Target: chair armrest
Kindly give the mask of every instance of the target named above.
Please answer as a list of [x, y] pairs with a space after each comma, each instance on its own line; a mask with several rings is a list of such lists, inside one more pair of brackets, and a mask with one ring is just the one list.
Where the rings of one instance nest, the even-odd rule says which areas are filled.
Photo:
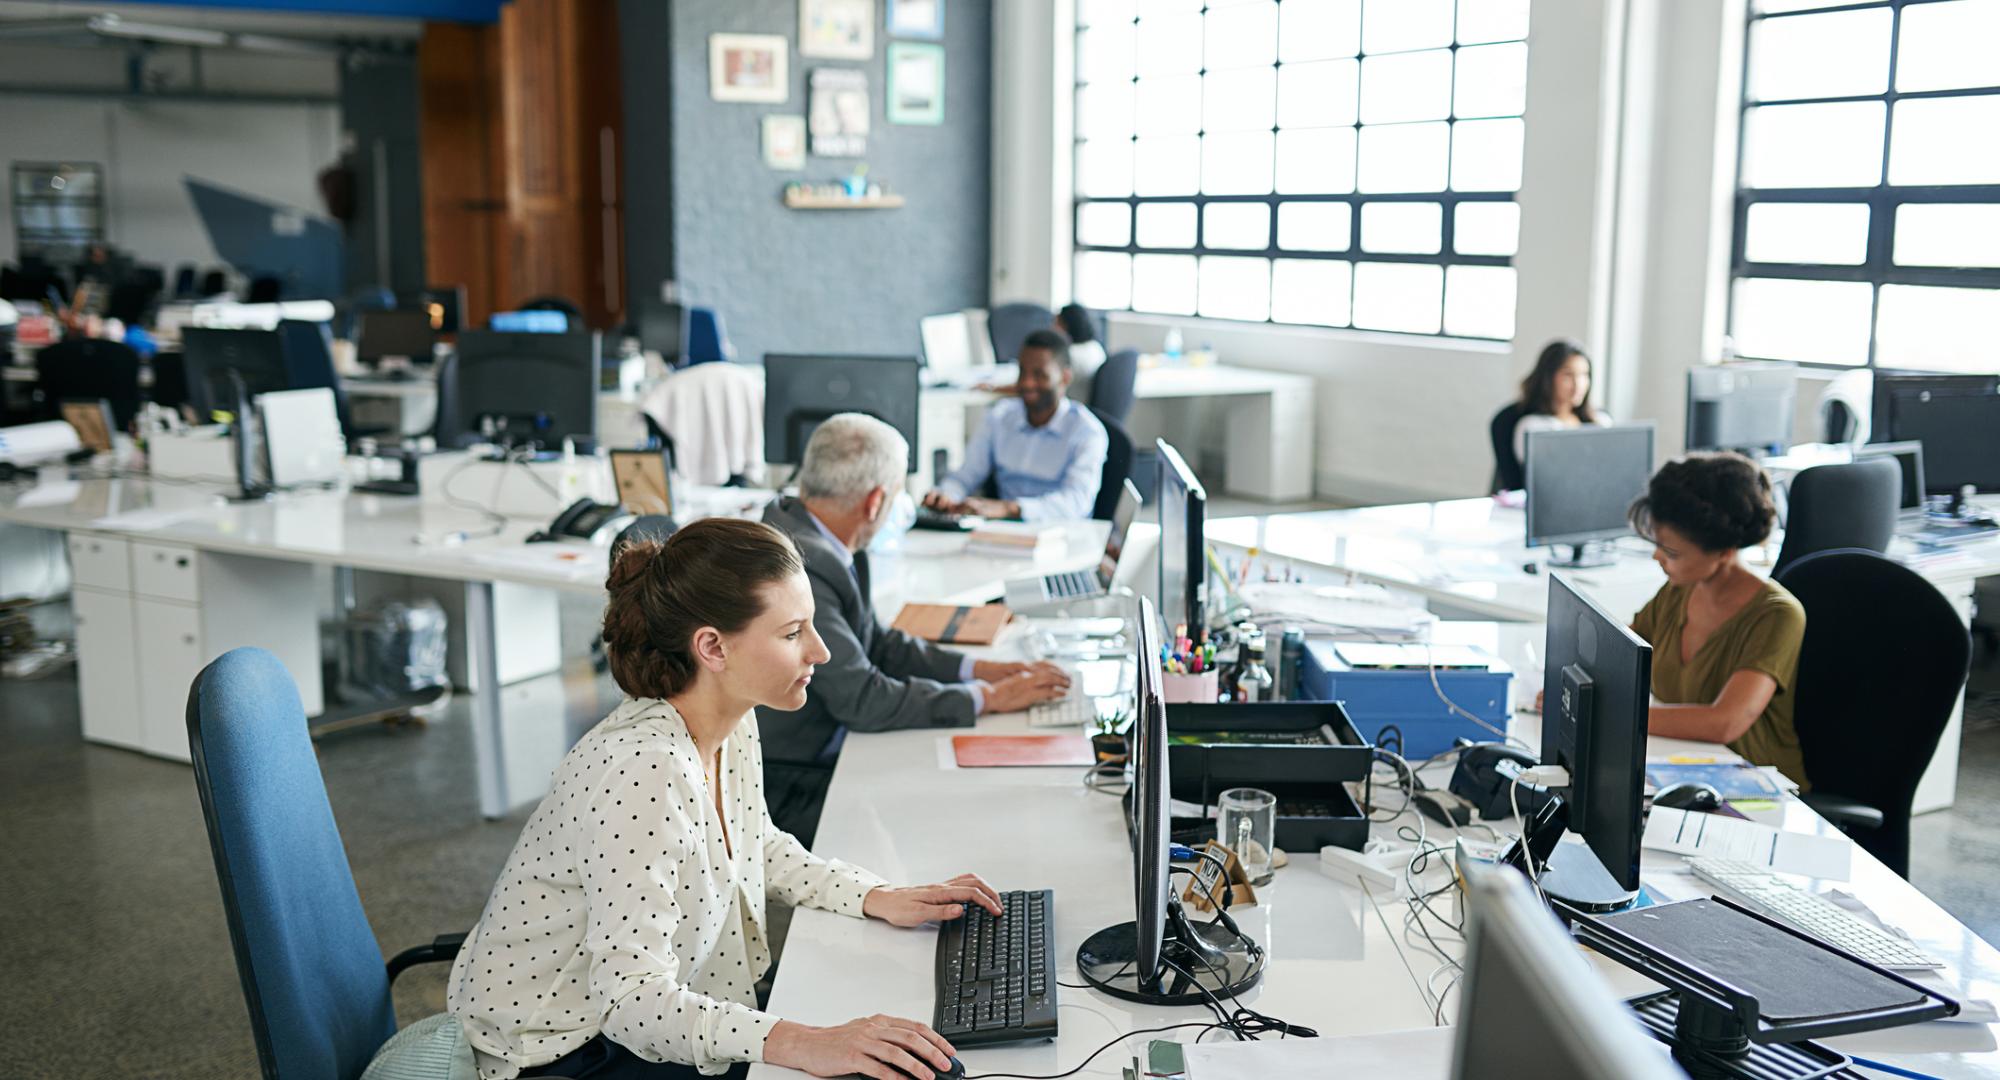
[[1828, 793], [1811, 792], [1799, 796], [1803, 802], [1829, 821], [1845, 830], [1850, 828], [1879, 829], [1884, 823], [1884, 815], [1879, 809], [1846, 797]]
[[391, 984], [404, 970], [419, 964], [454, 960], [467, 937], [466, 933], [439, 935], [432, 943], [413, 947], [399, 953], [387, 962], [387, 975]]

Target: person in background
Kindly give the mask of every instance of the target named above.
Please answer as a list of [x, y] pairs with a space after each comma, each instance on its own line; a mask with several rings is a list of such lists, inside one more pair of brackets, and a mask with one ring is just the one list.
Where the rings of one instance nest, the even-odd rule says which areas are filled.
[[[938, 511], [1033, 522], [1089, 519], [1094, 506], [1110, 441], [1102, 424], [1088, 409], [1069, 400], [1067, 392], [1072, 380], [1069, 341], [1053, 330], [1038, 330], [1028, 336], [1019, 353], [1016, 395], [993, 405], [967, 447], [964, 465], [924, 497], [924, 505]], [[998, 498], [978, 494], [991, 479]]]
[[1092, 403], [1093, 379], [1107, 358], [1106, 350], [1097, 337], [1090, 310], [1072, 302], [1055, 313], [1054, 328], [1066, 336], [1070, 343], [1069, 353], [1072, 376], [1070, 395], [1073, 399], [1086, 404]]
[[1512, 445], [1516, 459], [1525, 463], [1525, 439], [1528, 432], [1566, 429], [1586, 425], [1610, 425], [1611, 417], [1591, 405], [1592, 364], [1580, 345], [1568, 339], [1558, 339], [1549, 343], [1541, 352], [1534, 368], [1521, 385], [1522, 415], [1513, 432]]
[[949, 1067], [953, 1047], [916, 1020], [877, 1015], [822, 1028], [761, 1012], [752, 985], [770, 967], [766, 897], [909, 928], [959, 918], [973, 903], [1000, 914], [999, 894], [973, 874], [936, 885], [894, 889], [866, 870], [820, 857], [773, 824], [765, 805], [756, 709], [797, 709], [805, 703], [815, 668], [830, 655], [814, 629], [815, 600], [798, 552], [781, 533], [761, 523], [717, 518], [693, 522], [663, 542], [640, 541], [623, 548], [610, 571], [603, 634], [611, 672], [627, 698], [565, 755], [452, 967], [446, 1005], [462, 1024], [482, 1080], [528, 1076], [628, 1080], [680, 1080], [747, 1073], [747, 1062], [766, 1062], [822, 1076], [928, 1077]]

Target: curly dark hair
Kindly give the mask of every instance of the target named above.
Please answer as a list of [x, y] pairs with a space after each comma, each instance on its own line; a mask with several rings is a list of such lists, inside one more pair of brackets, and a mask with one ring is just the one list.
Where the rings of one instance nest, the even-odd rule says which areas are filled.
[[1646, 492], [1633, 502], [1627, 515], [1636, 532], [1648, 539], [1654, 539], [1658, 525], [1666, 524], [1710, 554], [1761, 545], [1772, 531], [1776, 516], [1771, 483], [1764, 470], [1748, 458], [1733, 452], [1691, 454], [1662, 466], [1651, 479]]
[[770, 525], [734, 519], [708, 518], [691, 523], [665, 539], [632, 541], [616, 554], [607, 582], [608, 600], [601, 629], [610, 670], [618, 686], [633, 697], [665, 698], [680, 693], [693, 681], [697, 665], [690, 648], [694, 631], [708, 625], [730, 634], [741, 630], [764, 612], [759, 586], [804, 572], [801, 558], [790, 540]]

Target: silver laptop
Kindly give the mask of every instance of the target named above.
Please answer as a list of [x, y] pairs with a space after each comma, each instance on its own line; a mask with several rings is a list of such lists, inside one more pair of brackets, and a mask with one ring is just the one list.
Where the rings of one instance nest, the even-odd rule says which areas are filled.
[[1010, 579], [1005, 583], [1005, 603], [1016, 612], [1109, 595], [1129, 530], [1142, 501], [1136, 488], [1128, 478], [1123, 482], [1103, 554], [1097, 568]]
[[1859, 461], [1877, 457], [1893, 457], [1900, 467], [1902, 476], [1901, 500], [1899, 506], [1899, 531], [1906, 532], [1925, 523], [1926, 515], [1922, 443], [1917, 441], [1865, 444], [1854, 447], [1852, 460]]

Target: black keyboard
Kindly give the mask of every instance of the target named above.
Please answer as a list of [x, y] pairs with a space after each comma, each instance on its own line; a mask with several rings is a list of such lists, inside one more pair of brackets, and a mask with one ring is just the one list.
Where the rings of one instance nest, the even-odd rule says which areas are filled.
[[982, 907], [967, 904], [967, 915], [941, 925], [936, 954], [936, 1002], [932, 1027], [957, 1047], [973, 1047], [1054, 1038], [1057, 1033], [1057, 985], [1055, 979], [1052, 890], [1010, 892], [1002, 894], [1003, 915], [997, 918]]
[[944, 512], [920, 506], [917, 510], [913, 528], [942, 531], [969, 531], [977, 525], [977, 519], [970, 516]]

